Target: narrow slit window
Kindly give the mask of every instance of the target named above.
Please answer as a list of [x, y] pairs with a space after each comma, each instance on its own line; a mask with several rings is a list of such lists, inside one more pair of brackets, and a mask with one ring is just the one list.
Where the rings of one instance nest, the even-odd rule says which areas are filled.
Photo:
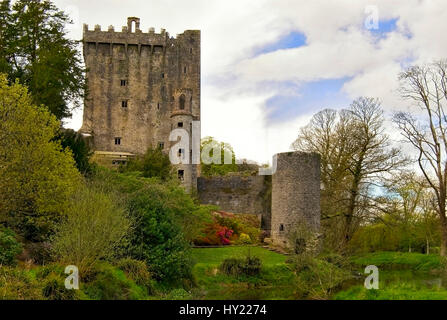
[[187, 67], [185, 65], [184, 70], [185, 75], [187, 72]]
[[127, 108], [128, 106], [128, 101], [127, 100], [123, 100], [122, 103], [122, 108]]
[[179, 108], [180, 110], [184, 110], [185, 108], [185, 95], [182, 94], [179, 99]]
[[280, 224], [279, 229], [279, 231], [284, 231], [284, 225], [282, 224]]

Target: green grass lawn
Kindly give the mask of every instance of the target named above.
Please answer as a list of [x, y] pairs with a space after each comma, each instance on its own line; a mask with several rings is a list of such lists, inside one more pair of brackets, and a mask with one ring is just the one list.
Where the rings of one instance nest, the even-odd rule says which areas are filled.
[[225, 259], [227, 258], [244, 257], [248, 255], [256, 256], [260, 258], [264, 266], [272, 266], [286, 263], [285, 262], [287, 257], [283, 255], [273, 252], [261, 247], [249, 246], [226, 246], [228, 247], [214, 248], [193, 248], [193, 258], [198, 264], [213, 265], [217, 266]]
[[[193, 257], [196, 263], [193, 269], [193, 273], [196, 279], [199, 288], [194, 290], [193, 295], [194, 299], [221, 299], [225, 300], [232, 299], [296, 299], [296, 277], [285, 262], [287, 257], [260, 247], [254, 247], [250, 246], [242, 247], [237, 247], [229, 246], [220, 248], [197, 248], [193, 249]], [[229, 258], [238, 258], [245, 257], [248, 255], [255, 256], [260, 258], [262, 262], [262, 268], [261, 273], [257, 276], [228, 276], [219, 272], [218, 268], [224, 259]]]

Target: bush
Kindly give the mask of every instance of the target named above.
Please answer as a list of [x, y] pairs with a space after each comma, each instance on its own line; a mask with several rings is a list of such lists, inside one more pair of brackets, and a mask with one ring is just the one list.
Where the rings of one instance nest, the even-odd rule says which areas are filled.
[[238, 276], [255, 276], [259, 274], [261, 270], [262, 264], [261, 258], [256, 257], [248, 256], [244, 259], [238, 258], [228, 258], [223, 261], [219, 267], [219, 270], [223, 273], [227, 275]]
[[94, 276], [85, 284], [83, 290], [89, 298], [99, 300], [139, 300], [147, 298], [146, 290], [137, 285], [134, 281], [126, 277], [125, 273], [121, 270], [106, 263], [98, 263], [93, 270]]
[[252, 241], [249, 235], [245, 234], [246, 233], [241, 233], [239, 237], [239, 243], [244, 244], [251, 244], [252, 242]]
[[164, 154], [160, 148], [148, 148], [144, 155], [130, 160], [125, 166], [120, 167], [120, 172], [125, 172], [140, 171], [143, 177], [150, 178], [155, 177], [159, 178], [164, 181], [168, 180], [173, 178], [173, 168], [168, 155]]
[[65, 287], [65, 278], [68, 276], [64, 274], [63, 275], [52, 272], [44, 279], [42, 293], [44, 297], [50, 300], [79, 300], [79, 290], [70, 289], [70, 290]]
[[240, 265], [242, 264], [242, 260], [241, 259], [233, 258], [226, 258], [221, 264], [219, 268], [219, 270], [223, 273], [227, 275], [239, 275], [240, 273]]
[[175, 211], [167, 202], [165, 198], [167, 195], [163, 190], [162, 186], [152, 185], [154, 186], [148, 186], [135, 194], [130, 201], [128, 205], [131, 215], [136, 221], [134, 236], [132, 243], [133, 247], [133, 254], [134, 258], [145, 261], [156, 278], [161, 281], [176, 282], [182, 279], [191, 277], [192, 262], [190, 258], [190, 246], [182, 232], [182, 228], [176, 220]]
[[40, 283], [33, 278], [29, 272], [20, 269], [7, 267], [0, 267], [0, 300], [40, 300], [44, 299], [42, 292]]
[[93, 153], [90, 148], [89, 144], [82, 134], [71, 129], [61, 129], [57, 137], [60, 141], [63, 148], [69, 148], [73, 155], [74, 161], [75, 159], [77, 169], [84, 175], [91, 173], [92, 167], [89, 160]]
[[31, 243], [27, 245], [26, 244], [26, 249], [31, 257], [34, 261], [34, 263], [42, 265], [46, 264], [52, 261], [52, 248], [50, 243], [48, 242], [40, 242], [36, 243]]
[[61, 263], [65, 265], [74, 265], [78, 267], [81, 277], [87, 276], [94, 264], [102, 259], [114, 257], [115, 251], [121, 244], [130, 229], [131, 224], [124, 210], [114, 204], [110, 198], [110, 196], [97, 191], [92, 188], [82, 188], [73, 198], [65, 220], [61, 225], [54, 239], [53, 244], [54, 253]]
[[7, 220], [8, 224], [29, 241], [45, 241], [53, 233], [55, 225], [64, 213], [70, 197], [79, 185], [81, 177], [76, 167], [71, 152], [62, 148], [60, 142], [53, 140], [62, 124], [42, 106], [35, 106], [25, 86], [15, 83], [9, 84], [4, 75], [0, 75], [0, 152], [2, 156], [0, 168], [0, 215]]
[[116, 265], [119, 269], [123, 271], [129, 279], [133, 280], [138, 285], [147, 288], [147, 294], [153, 294], [154, 290], [150, 272], [148, 270], [147, 266], [145, 262], [129, 258], [125, 258], [118, 261]]
[[324, 260], [313, 257], [311, 253], [292, 256], [288, 261], [297, 275], [297, 287], [300, 295], [306, 298], [317, 299], [326, 299], [330, 297], [336, 288], [342, 284], [346, 280], [350, 279], [352, 276], [350, 272]]
[[13, 265], [16, 263], [15, 258], [18, 254], [22, 252], [22, 247], [20, 243], [16, 240], [15, 233], [9, 229], [4, 228], [0, 230], [0, 265]]

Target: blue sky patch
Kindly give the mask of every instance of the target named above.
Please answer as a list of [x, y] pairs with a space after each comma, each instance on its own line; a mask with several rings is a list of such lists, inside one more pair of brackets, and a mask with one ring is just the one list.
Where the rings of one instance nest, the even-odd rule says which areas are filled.
[[297, 95], [277, 95], [267, 100], [266, 105], [269, 114], [268, 115], [269, 120], [274, 122], [283, 121], [303, 115], [315, 113], [325, 108], [336, 108], [347, 107], [351, 101], [347, 95], [342, 92], [343, 84], [352, 79], [349, 77], [344, 78], [323, 80], [305, 83], [297, 89]]
[[383, 37], [388, 33], [395, 31], [397, 28], [397, 22], [400, 18], [391, 18], [393, 19], [384, 20], [380, 20], [379, 22], [378, 29], [371, 29], [367, 30], [371, 32], [371, 33], [380, 37]]
[[255, 56], [258, 55], [276, 51], [282, 49], [288, 49], [301, 47], [306, 45], [307, 38], [306, 38], [305, 34], [298, 32], [292, 32], [281, 38], [276, 42], [263, 47], [259, 49], [255, 52]]

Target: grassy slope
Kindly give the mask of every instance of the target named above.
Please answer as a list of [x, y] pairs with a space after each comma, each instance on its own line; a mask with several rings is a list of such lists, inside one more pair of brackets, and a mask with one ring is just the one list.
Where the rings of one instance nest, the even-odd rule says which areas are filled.
[[[296, 287], [295, 276], [285, 263], [287, 257], [259, 247], [224, 247], [220, 248], [193, 249], [193, 256], [196, 261], [193, 271], [200, 289], [194, 291], [194, 297], [200, 299], [291, 299], [296, 298], [295, 293]], [[239, 257], [244, 257], [248, 254], [259, 257], [262, 261], [262, 270], [260, 275], [255, 277], [241, 277], [227, 276], [219, 273], [217, 269], [221, 262], [226, 258]]]
[[430, 271], [442, 268], [441, 267], [440, 255], [427, 255], [419, 253], [395, 252], [377, 252], [358, 256], [352, 258], [352, 262], [357, 265], [363, 267], [369, 265], [374, 265], [383, 269], [407, 269], [423, 271]]
[[377, 252], [354, 257], [353, 256], [352, 261], [360, 269], [368, 265], [376, 265], [379, 269], [379, 290], [367, 290], [361, 285], [356, 285], [349, 288], [336, 294], [334, 298], [341, 300], [447, 300], [447, 290], [440, 285], [442, 280], [441, 275], [437, 276], [432, 273], [439, 273], [442, 266], [440, 257], [437, 255], [426, 255], [418, 253], [390, 252]]

